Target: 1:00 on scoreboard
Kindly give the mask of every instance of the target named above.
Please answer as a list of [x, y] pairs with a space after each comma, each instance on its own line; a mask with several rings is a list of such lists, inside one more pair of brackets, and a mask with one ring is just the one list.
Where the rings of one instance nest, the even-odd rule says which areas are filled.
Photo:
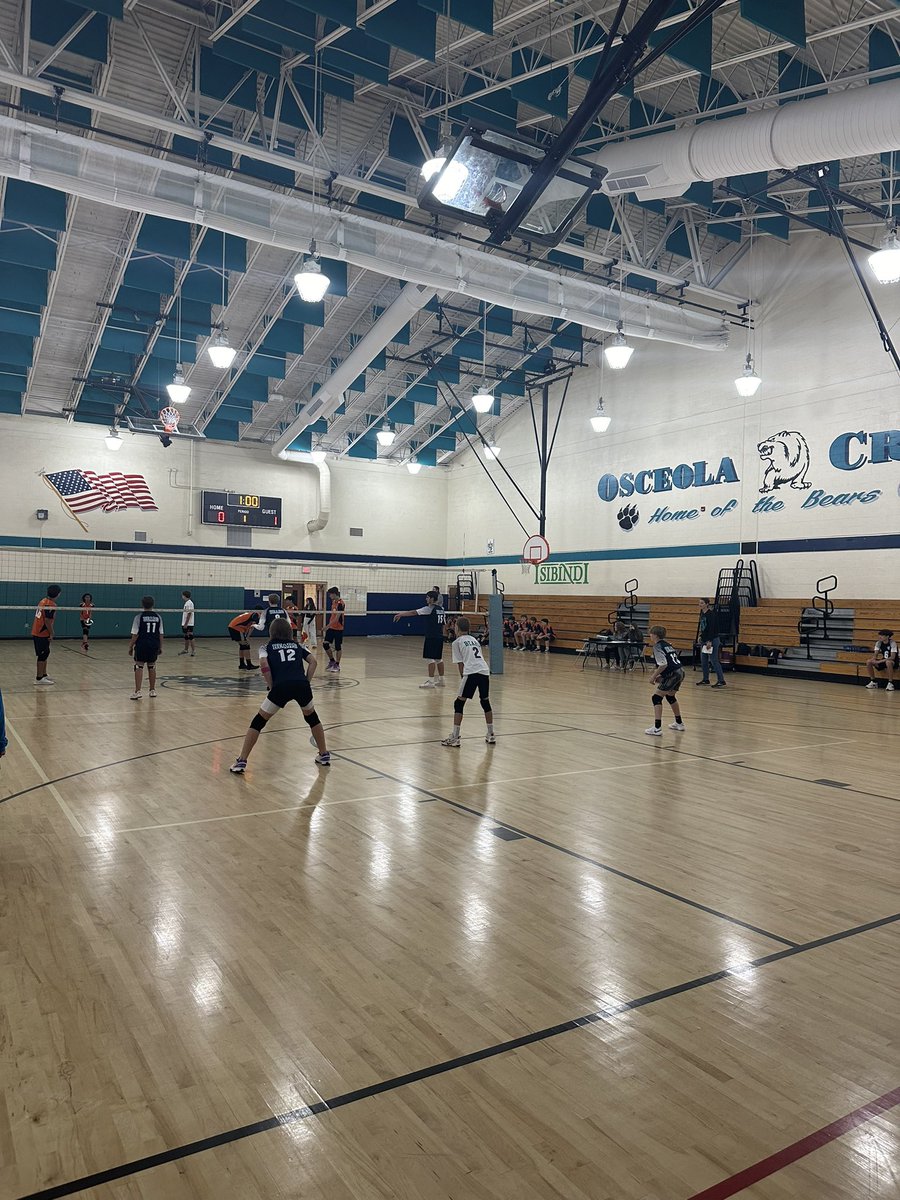
[[201, 496], [201, 520], [203, 524], [280, 529], [282, 522], [282, 498], [240, 493], [202, 491]]

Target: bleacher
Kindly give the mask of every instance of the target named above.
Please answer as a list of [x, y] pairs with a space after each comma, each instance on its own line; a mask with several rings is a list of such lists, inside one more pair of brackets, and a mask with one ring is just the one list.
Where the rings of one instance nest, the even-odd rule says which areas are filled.
[[506, 599], [512, 602], [515, 616], [519, 618], [526, 614], [548, 619], [556, 634], [552, 649], [558, 651], [579, 652], [586, 639], [611, 626], [610, 614], [621, 611], [623, 621], [634, 624], [645, 634], [645, 648], [649, 647], [648, 629], [654, 625], [665, 625], [668, 638], [686, 660], [691, 657], [698, 620], [698, 598], [660, 597], [639, 597], [630, 618], [622, 596], [559, 596], [534, 594], [507, 595]]

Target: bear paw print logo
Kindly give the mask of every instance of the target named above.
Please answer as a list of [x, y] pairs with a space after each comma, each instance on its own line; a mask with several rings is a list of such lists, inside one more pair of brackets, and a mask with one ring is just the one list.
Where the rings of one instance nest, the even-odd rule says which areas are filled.
[[639, 521], [639, 511], [636, 505], [626, 505], [617, 512], [617, 520], [620, 528], [626, 531], [630, 531]]

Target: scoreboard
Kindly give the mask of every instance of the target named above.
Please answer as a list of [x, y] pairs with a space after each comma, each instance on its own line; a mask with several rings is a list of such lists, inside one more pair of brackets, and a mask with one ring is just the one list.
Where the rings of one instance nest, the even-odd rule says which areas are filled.
[[201, 520], [203, 524], [274, 529], [280, 529], [282, 522], [282, 497], [270, 497], [251, 494], [216, 491], [201, 491]]

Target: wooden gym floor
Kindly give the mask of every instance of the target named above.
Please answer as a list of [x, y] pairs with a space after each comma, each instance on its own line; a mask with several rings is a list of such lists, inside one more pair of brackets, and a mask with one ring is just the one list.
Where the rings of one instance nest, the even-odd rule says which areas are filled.
[[176, 657], [174, 638], [162, 663], [160, 698], [132, 704], [125, 643], [98, 643], [85, 661], [74, 642], [57, 644], [49, 666], [58, 686], [35, 691], [30, 644], [2, 643], [0, 672], [12, 737], [0, 777], [0, 864], [2, 868], [0, 1200], [77, 1195], [92, 1200], [370, 1200], [585, 1200], [866, 1200], [900, 1195], [898, 799], [898, 693], [738, 674], [724, 691], [694, 688], [690, 671], [682, 695], [687, 732], [649, 740], [649, 675], [603, 673], [570, 657], [512, 654], [494, 688], [498, 745], [486, 747], [478, 702], [468, 704], [460, 751], [439, 746], [450, 727], [453, 689], [423, 691], [419, 639], [349, 641], [341, 679], [320, 676], [316, 695], [336, 764], [319, 770], [296, 707], [273, 719], [242, 779], [227, 773], [261, 693], [258, 675], [240, 675], [228, 643], [200, 642], [196, 660]]

